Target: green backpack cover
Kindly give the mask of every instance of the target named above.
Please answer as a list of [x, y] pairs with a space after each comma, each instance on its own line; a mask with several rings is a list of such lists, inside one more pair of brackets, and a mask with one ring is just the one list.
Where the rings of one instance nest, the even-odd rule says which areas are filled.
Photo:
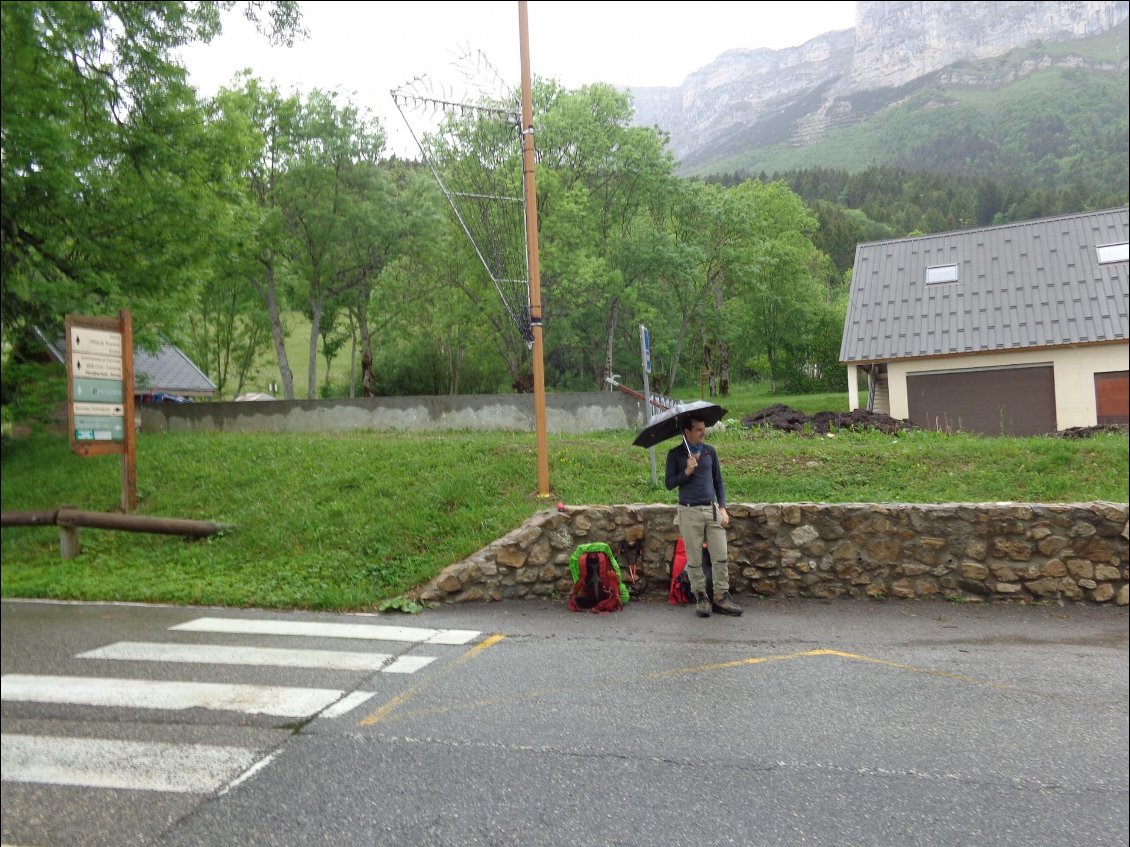
[[621, 602], [627, 604], [630, 598], [629, 591], [622, 578], [620, 567], [608, 544], [604, 542], [592, 542], [579, 545], [570, 558], [569, 565], [574, 584], [580, 579], [580, 558], [587, 553], [602, 553], [606, 555], [617, 577]]

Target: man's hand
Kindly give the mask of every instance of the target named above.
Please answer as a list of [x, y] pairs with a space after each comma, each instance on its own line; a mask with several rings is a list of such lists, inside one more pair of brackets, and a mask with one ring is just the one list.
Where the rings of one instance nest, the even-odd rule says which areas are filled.
[[719, 507], [720, 523], [723, 528], [728, 527], [730, 522], [730, 518], [727, 510], [723, 507]]
[[694, 454], [690, 454], [687, 460], [685, 473], [688, 477], [693, 474], [698, 465], [698, 459]]

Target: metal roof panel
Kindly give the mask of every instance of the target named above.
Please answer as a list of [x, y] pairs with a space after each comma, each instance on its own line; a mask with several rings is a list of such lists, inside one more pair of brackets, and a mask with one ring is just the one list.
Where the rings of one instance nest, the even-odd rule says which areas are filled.
[[[1128, 262], [1099, 264], [1096, 247], [1126, 241], [1130, 225], [1125, 207], [991, 227], [858, 245], [840, 358], [844, 362], [888, 361], [895, 359], [1121, 340], [1128, 339]], [[925, 283], [927, 266], [957, 264], [957, 282]]]

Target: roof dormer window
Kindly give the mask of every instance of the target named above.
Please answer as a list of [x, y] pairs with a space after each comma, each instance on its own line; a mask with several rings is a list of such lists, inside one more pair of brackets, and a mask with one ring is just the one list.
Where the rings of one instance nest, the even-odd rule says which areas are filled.
[[1105, 264], [1119, 262], [1126, 262], [1130, 257], [1130, 251], [1128, 247], [1129, 242], [1124, 242], [1098, 246], [1097, 249], [1098, 260], [1100, 264]]
[[958, 281], [958, 266], [955, 264], [938, 266], [927, 267], [926, 272], [926, 280], [927, 284], [954, 282]]

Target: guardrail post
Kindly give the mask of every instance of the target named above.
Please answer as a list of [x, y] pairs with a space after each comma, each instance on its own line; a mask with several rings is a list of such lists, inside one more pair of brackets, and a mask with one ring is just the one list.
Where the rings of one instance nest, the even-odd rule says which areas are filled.
[[[79, 537], [79, 529], [78, 525], [59, 523], [60, 535], [60, 551], [62, 560], [73, 559], [81, 553], [81, 543]], [[74, 509], [74, 505], [61, 505], [59, 511], [66, 509]]]
[[61, 559], [66, 560], [73, 559], [81, 553], [81, 544], [79, 538], [79, 528], [76, 526], [60, 526], [60, 547]]

